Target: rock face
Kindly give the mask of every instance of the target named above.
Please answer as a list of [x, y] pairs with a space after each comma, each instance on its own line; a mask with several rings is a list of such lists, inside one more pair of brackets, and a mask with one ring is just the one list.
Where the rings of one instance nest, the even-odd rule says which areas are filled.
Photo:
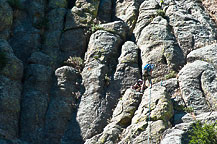
[[[197, 120], [204, 122], [215, 122], [217, 109], [217, 48], [216, 1], [212, 0], [163, 0], [47, 0], [0, 0], [0, 144], [7, 144], [127, 144], [144, 144], [149, 142], [155, 144], [173, 144], [190, 143], [188, 135], [192, 124]], [[145, 82], [148, 87], [143, 93], [132, 90], [131, 86], [142, 78], [143, 68], [148, 62], [155, 65], [152, 75], [152, 86]]]
[[118, 142], [120, 139], [119, 135], [120, 135], [124, 128], [130, 125], [131, 121], [136, 109], [137, 109], [141, 100], [142, 94], [137, 94], [133, 91], [130, 89], [128, 89], [118, 103], [117, 106], [114, 111], [111, 120], [109, 120], [109, 124], [105, 127], [103, 133], [95, 136], [89, 140], [87, 140], [85, 144], [102, 143], [118, 143]]
[[[160, 135], [165, 129], [169, 127], [170, 123], [168, 123], [168, 121], [173, 115], [173, 108], [171, 104], [171, 102], [166, 91], [166, 88], [159, 86], [155, 86], [151, 91], [148, 89], [145, 91], [140, 104], [132, 119], [131, 124], [131, 125], [126, 128], [121, 135], [122, 139], [119, 143], [147, 143], [148, 141], [148, 135], [150, 136], [151, 135], [150, 139], [153, 143], [157, 143], [160, 139]], [[150, 98], [151, 95], [151, 100]]]
[[60, 143], [60, 140], [63, 135], [65, 130], [68, 125], [70, 120], [71, 120], [73, 109], [75, 108], [76, 104], [76, 93], [80, 91], [80, 87], [79, 83], [81, 83], [81, 77], [79, 73], [73, 68], [68, 66], [58, 68], [55, 72], [56, 77], [57, 75], [57, 87], [52, 94], [52, 99], [48, 108], [45, 124], [45, 138], [44, 136], [45, 143], [56, 143], [56, 144]]
[[6, 65], [0, 69], [0, 138], [10, 139], [14, 139], [17, 138], [19, 129], [19, 120], [21, 108], [21, 100], [22, 86], [21, 81], [23, 74], [23, 65], [21, 61], [14, 54], [12, 49], [6, 40], [0, 39], [0, 44], [1, 62], [3, 62], [4, 58], [2, 55], [3, 52], [7, 61]]
[[[176, 144], [187, 143], [189, 142], [187, 137], [187, 133], [186, 135], [188, 129], [189, 129], [191, 122], [192, 124], [193, 119], [192, 116], [189, 120], [181, 124], [179, 124], [172, 128], [166, 130], [163, 135], [163, 139], [160, 144]], [[203, 122], [207, 121], [205, 122], [211, 122], [211, 123], [215, 121], [216, 119], [216, 112], [212, 113], [208, 112], [210, 113], [205, 113], [197, 116], [196, 119], [201, 121]]]
[[189, 1], [178, 1], [180, 2], [175, 2], [175, 5], [169, 5], [169, 6], [166, 11], [166, 16], [167, 14], [170, 20], [170, 24], [173, 28], [174, 34], [176, 37], [179, 44], [183, 51], [186, 57], [188, 53], [194, 49], [196, 49], [206, 45], [207, 44], [211, 44], [213, 40], [216, 40], [216, 32], [212, 30], [214, 30], [215, 25], [211, 19], [205, 12], [201, 7], [201, 3], [197, 2]]
[[6, 0], [2, 0], [0, 3], [1, 10], [0, 11], [0, 26], [1, 24], [0, 29], [0, 38], [6, 39], [8, 38], [10, 33], [10, 29], [13, 23], [13, 13], [12, 9], [9, 5]]
[[[109, 77], [112, 73], [108, 69], [114, 69], [115, 64], [118, 57], [118, 52], [120, 47], [121, 40], [119, 36], [105, 31], [99, 30], [91, 36], [87, 51], [85, 57], [85, 65], [84, 69], [82, 73], [83, 83], [85, 88], [85, 92], [81, 99], [81, 102], [79, 106], [78, 111], [77, 119], [80, 124], [81, 128], [82, 135], [85, 139], [89, 138], [103, 129], [102, 123], [106, 123], [105, 119], [102, 118], [105, 112], [106, 99], [105, 94], [105, 90], [107, 86], [107, 82], [109, 81]], [[106, 41], [106, 43], [103, 42]]]
[[179, 81], [180, 87], [184, 101], [185, 101], [187, 106], [192, 107], [195, 111], [197, 113], [205, 112], [209, 111], [209, 107], [207, 102], [204, 96], [203, 92], [201, 88], [201, 77], [202, 73], [206, 70], [214, 70], [214, 67], [213, 67], [209, 64], [205, 62], [197, 60], [197, 61], [194, 62], [186, 65], [179, 73]]

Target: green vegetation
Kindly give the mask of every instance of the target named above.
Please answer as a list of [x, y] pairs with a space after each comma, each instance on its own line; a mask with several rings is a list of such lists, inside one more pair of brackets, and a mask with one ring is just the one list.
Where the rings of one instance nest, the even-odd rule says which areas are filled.
[[103, 29], [97, 24], [91, 24], [91, 29], [92, 33], [96, 32], [98, 30]]
[[7, 63], [7, 59], [6, 54], [5, 52], [0, 52], [0, 70], [4, 68], [5, 67]]
[[217, 144], [217, 120], [216, 122], [212, 124], [208, 124], [208, 123], [203, 124], [199, 121], [196, 122], [196, 123], [192, 125], [193, 127], [193, 128], [189, 133], [189, 137], [188, 135], [190, 142], [189, 140], [189, 144]]
[[177, 74], [175, 71], [171, 71], [169, 74], [165, 75], [165, 78], [166, 80], [171, 78], [175, 78]]
[[164, 0], [160, 0], [160, 6], [162, 7], [164, 3]]
[[165, 13], [164, 10], [157, 10], [157, 15], [160, 16], [165, 17]]
[[78, 57], [71, 57], [71, 56], [66, 60], [68, 61], [64, 61], [64, 64], [70, 66], [74, 68], [80, 72], [81, 72], [84, 66], [84, 62], [82, 58]]
[[14, 9], [22, 10], [24, 8], [20, 0], [7, 0], [8, 4]]
[[102, 54], [106, 51], [102, 48], [101, 47], [97, 48], [95, 52], [94, 53], [94, 54], [93, 58], [97, 60], [102, 56], [104, 55]]
[[108, 86], [109, 85], [111, 80], [108, 76], [109, 75], [105, 74], [105, 84]]
[[93, 58], [97, 60], [98, 59], [100, 58], [102, 54], [101, 51], [96, 51], [93, 57]]
[[184, 111], [188, 113], [190, 113], [194, 112], [194, 109], [191, 107], [187, 107], [183, 108]]

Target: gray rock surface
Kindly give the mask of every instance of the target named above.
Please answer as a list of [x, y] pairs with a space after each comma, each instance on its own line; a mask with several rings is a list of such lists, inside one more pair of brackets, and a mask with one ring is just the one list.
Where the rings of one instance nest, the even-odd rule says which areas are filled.
[[174, 34], [176, 36], [178, 43], [182, 49], [184, 53], [186, 57], [188, 53], [194, 49], [196, 49], [211, 43], [215, 40], [216, 40], [216, 31], [214, 27], [213, 28], [214, 24], [210, 18], [204, 11], [201, 7], [201, 3], [198, 1], [178, 1], [174, 4], [169, 6], [166, 11], [166, 15], [168, 16], [170, 20], [170, 24], [173, 28]]
[[[57, 65], [58, 61], [62, 60], [61, 56], [60, 47], [60, 41], [62, 33], [64, 29], [64, 18], [66, 14], [67, 10], [64, 8], [55, 8], [48, 12], [48, 20], [47, 27], [48, 27], [42, 36], [42, 51], [46, 54], [51, 57], [53, 63], [52, 65], [53, 69], [56, 69], [58, 64]], [[50, 2], [52, 2], [51, 0]]]
[[10, 140], [4, 139], [0, 139], [0, 143], [3, 144], [29, 144], [26, 142], [18, 139]]
[[4, 67], [0, 70], [0, 74], [1, 74], [13, 80], [21, 80], [23, 75], [23, 63], [15, 56], [11, 47], [7, 41], [2, 39], [0, 39], [0, 52], [3, 53], [1, 52], [5, 53], [6, 61], [6, 63], [5, 67]]
[[115, 8], [113, 9], [115, 9], [115, 13], [113, 17], [115, 17], [112, 19], [116, 20], [120, 20], [119, 19], [124, 21], [127, 25], [129, 28], [129, 33], [133, 33], [132, 32], [135, 26], [138, 15], [138, 12], [139, 2], [135, 0], [130, 1], [124, 0], [118, 0], [114, 2], [115, 4], [114, 3]]
[[25, 77], [25, 81], [23, 87], [23, 91], [21, 107], [22, 109], [20, 125], [21, 129], [21, 138], [26, 141], [33, 143], [41, 143], [41, 138], [43, 133], [44, 121], [48, 106], [49, 98], [49, 93], [50, 89], [52, 72], [50, 67], [39, 64], [29, 64], [27, 68]]
[[101, 21], [104, 23], [106, 22], [110, 22], [112, 17], [112, 8], [113, 0], [100, 0], [100, 2], [98, 12], [98, 17], [100, 20]]
[[71, 120], [72, 112], [76, 105], [76, 92], [78, 92], [80, 88], [81, 78], [80, 74], [73, 68], [68, 66], [64, 66], [59, 68], [55, 71], [55, 75], [57, 76], [57, 87], [52, 94], [51, 97], [52, 98], [49, 104], [49, 106], [47, 112], [45, 124], [45, 128], [44, 143], [47, 144], [51, 143], [55, 144], [59, 144], [60, 142], [61, 137], [63, 136], [66, 129], [68, 125], [70, 120]]
[[103, 132], [101, 134], [97, 135], [92, 138], [88, 140], [87, 140], [85, 144], [103, 143], [107, 144], [112, 143], [116, 143], [120, 140], [119, 136], [124, 129], [126, 127], [130, 125], [131, 121], [132, 118], [135, 112], [139, 105], [142, 95], [142, 93], [138, 94], [133, 91], [132, 89], [128, 89], [118, 103], [117, 106], [114, 111], [112, 117], [109, 121], [109, 124], [105, 127]]
[[10, 33], [10, 29], [12, 25], [13, 21], [13, 11], [11, 7], [9, 5], [6, 0], [1, 0], [0, 3], [0, 8], [1, 6], [0, 13], [0, 38], [6, 39], [8, 38]]
[[[40, 0], [26, 0], [25, 5], [27, 12], [31, 19], [32, 23], [35, 27], [39, 28], [39, 29], [43, 27], [42, 24], [45, 19], [45, 13], [46, 1]], [[20, 1], [16, 2], [19, 3], [19, 2]], [[20, 5], [22, 5], [21, 3]]]
[[137, 21], [134, 29], [133, 32], [136, 39], [140, 39], [139, 38], [141, 34], [141, 31], [152, 21], [156, 14], [157, 8], [159, 8], [159, 7], [158, 3], [154, 0], [147, 0], [149, 1], [144, 1], [139, 8], [139, 12]]
[[[75, 0], [0, 0], [0, 143], [7, 144], [93, 144], [103, 143], [110, 144], [118, 143], [123, 144], [129, 143], [134, 144], [147, 143], [149, 137], [152, 144], [167, 143], [188, 143], [187, 132], [191, 123], [196, 120], [214, 122], [216, 118], [217, 102], [217, 81], [216, 77], [217, 63], [216, 51], [217, 31], [214, 8], [217, 4], [214, 0], [175, 0]], [[148, 63], [155, 64], [152, 81], [153, 85], [152, 89], [146, 89], [144, 94], [134, 93], [129, 89], [141, 76], [143, 66]], [[64, 61], [75, 56], [85, 60], [81, 70], [77, 70]], [[148, 121], [149, 115], [149, 90], [151, 90], [151, 110], [150, 121]], [[70, 63], [76, 63], [73, 59]], [[194, 112], [190, 112], [193, 108]]]
[[[184, 122], [184, 123], [176, 125], [172, 128], [168, 129], [163, 133], [163, 137], [161, 143], [159, 144], [177, 144], [188, 143], [188, 139], [187, 132], [190, 128], [190, 125], [194, 122], [195, 122], [192, 117], [189, 117], [189, 120]], [[202, 123], [206, 122], [211, 123], [215, 122], [217, 115], [216, 111], [211, 113], [209, 112], [206, 113], [201, 114], [197, 116], [196, 115], [196, 120], [200, 120]]]
[[213, 43], [215, 44], [205, 46], [205, 47], [200, 48], [196, 50], [194, 50], [187, 55], [187, 60], [188, 62], [192, 62], [196, 60], [200, 60], [205, 61], [211, 64], [215, 67], [216, 70], [217, 68], [217, 50], [216, 52], [217, 47], [217, 43]]
[[85, 53], [87, 46], [87, 36], [85, 34], [85, 30], [81, 28], [77, 29], [69, 30], [63, 33], [60, 41], [60, 49], [63, 53], [67, 53], [65, 54], [69, 56], [72, 55], [81, 56]]
[[[0, 138], [10, 139], [14, 139], [18, 137], [19, 127], [20, 106], [22, 87], [21, 80], [23, 76], [23, 64], [14, 54], [12, 49], [6, 40], [0, 39], [0, 54], [4, 53], [5, 55], [6, 65], [0, 69]], [[1, 56], [1, 61], [2, 63], [3, 59]]]
[[121, 54], [119, 58], [118, 59], [118, 65], [116, 66], [116, 70], [114, 74], [114, 81], [110, 82], [112, 86], [114, 82], [115, 83], [113, 88], [111, 85], [111, 90], [112, 92], [114, 88], [117, 88], [117, 84], [119, 85], [117, 91], [119, 91], [122, 96], [126, 90], [131, 86], [140, 78], [141, 78], [138, 62], [138, 58], [139, 54], [138, 50], [139, 50], [137, 45], [134, 43], [130, 41], [126, 41], [122, 46]]
[[48, 4], [48, 7], [52, 9], [63, 8], [67, 8], [68, 1], [66, 0], [50, 0]]
[[81, 128], [81, 134], [85, 140], [86, 139], [89, 138], [95, 134], [101, 132], [106, 123], [106, 119], [102, 117], [106, 114], [106, 96], [105, 98], [106, 81], [108, 81], [108, 77], [110, 76], [118, 58], [118, 53], [120, 46], [121, 40], [119, 36], [105, 31], [99, 30], [91, 36], [88, 47], [88, 49], [85, 55], [85, 66], [82, 73], [83, 83], [85, 88], [85, 92], [81, 98], [81, 102], [78, 109], [77, 119]]
[[81, 27], [88, 26], [93, 23], [93, 21], [97, 16], [99, 5], [100, 1], [98, 0], [77, 0], [74, 7], [70, 10], [68, 10], [66, 17], [65, 29], [67, 30], [69, 29]]
[[[86, 143], [99, 143], [103, 141], [106, 143], [117, 142], [118, 135], [120, 134], [124, 127], [126, 127], [130, 122], [133, 114], [137, 108], [138, 105], [140, 101], [141, 94], [136, 94], [128, 88], [136, 82], [139, 77], [140, 79], [138, 64], [138, 46], [136, 46], [133, 42], [127, 41], [122, 47], [122, 51], [120, 56], [118, 59], [118, 64], [115, 71], [114, 76], [111, 81], [108, 87], [107, 94], [106, 92], [107, 102], [106, 106], [107, 110], [107, 114], [112, 113], [112, 109], [114, 109], [113, 116], [109, 122], [111, 122], [110, 124], [105, 127], [103, 133], [95, 136], [92, 138], [86, 141]], [[121, 99], [115, 109], [115, 104], [117, 103], [118, 98], [120, 98]], [[120, 97], [121, 95], [125, 95], [121, 98]]]
[[116, 21], [114, 22], [107, 23], [105, 24], [101, 24], [99, 25], [99, 29], [101, 29], [112, 33], [117, 34], [124, 40], [126, 39], [127, 35], [128, 28], [126, 24], [122, 21]]
[[51, 58], [47, 55], [41, 52], [34, 52], [34, 54], [33, 52], [31, 56], [28, 60], [28, 63], [31, 64], [38, 64], [42, 65], [49, 66], [53, 63], [52, 62]]
[[[162, 140], [160, 144], [182, 144], [183, 142], [182, 138], [185, 137], [183, 136], [185, 132], [186, 132], [190, 125], [189, 123], [183, 123], [185, 124], [180, 124], [175, 127], [172, 128], [167, 130], [164, 132], [165, 136]], [[181, 129], [178, 127], [182, 127]], [[187, 141], [187, 139], [185, 136], [186, 139]]]
[[[129, 143], [147, 143], [148, 138], [148, 134], [149, 132], [151, 136], [150, 140], [154, 143], [158, 143], [160, 139], [160, 134], [166, 129], [170, 126], [170, 124], [168, 120], [173, 116], [173, 108], [171, 104], [171, 102], [165, 87], [159, 86], [154, 86], [151, 90], [151, 101], [150, 98], [150, 89], [146, 89], [142, 98], [142, 100], [139, 106], [132, 119], [131, 124], [131, 125], [126, 128], [123, 132], [121, 136], [122, 138], [120, 142], [119, 141], [120, 144]], [[149, 121], [149, 101], [150, 103], [150, 120], [152, 121]], [[150, 129], [151, 126], [151, 131]]]
[[[30, 25], [28, 21], [17, 21], [17, 25], [15, 25], [15, 27], [13, 35], [10, 39], [9, 42], [14, 51], [14, 54], [21, 60], [25, 63], [26, 63], [28, 58], [30, 57], [32, 53], [38, 51], [41, 46], [40, 41], [40, 39], [39, 30], [36, 29]], [[22, 48], [22, 50], [19, 49]]]
[[182, 51], [178, 45], [177, 44], [174, 36], [172, 33], [168, 23], [167, 20], [160, 16], [156, 16], [151, 23], [142, 29], [140, 36], [137, 40], [137, 44], [141, 50], [142, 63], [144, 67], [147, 63], [150, 63], [155, 64], [155, 68], [153, 71], [153, 77], [156, 78], [155, 81], [160, 81], [158, 80], [165, 78], [161, 76], [171, 75], [180, 69], [181, 66], [184, 65], [185, 60]]
[[210, 106], [213, 110], [217, 110], [217, 76], [216, 71], [212, 70], [207, 70], [203, 72], [201, 78], [201, 86], [206, 98], [206, 99], [210, 105]]
[[200, 114], [200, 113], [209, 111], [210, 109], [207, 102], [206, 98], [204, 96], [204, 92], [202, 91], [201, 84], [201, 77], [202, 73], [206, 70], [214, 70], [214, 67], [208, 63], [203, 61], [198, 60], [196, 61], [188, 64], [180, 71], [178, 75], [179, 77], [179, 83], [183, 98], [187, 106], [193, 108], [196, 114]]
[[67, 10], [64, 8], [55, 8], [57, 9], [52, 9], [52, 10], [48, 12], [47, 21], [48, 19], [47, 26], [47, 32], [60, 31], [62, 31], [64, 26], [64, 17], [66, 14]]
[[22, 86], [20, 81], [15, 81], [10, 79], [6, 77], [1, 75], [0, 78], [0, 102], [0, 138], [13, 139], [17, 138], [18, 137], [19, 125], [18, 121], [19, 121], [20, 110], [20, 106], [21, 94]]

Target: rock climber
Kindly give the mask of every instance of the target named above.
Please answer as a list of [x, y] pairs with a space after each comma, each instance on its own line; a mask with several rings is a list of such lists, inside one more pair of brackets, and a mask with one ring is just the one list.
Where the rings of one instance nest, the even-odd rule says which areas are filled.
[[146, 84], [146, 80], [148, 80], [150, 85], [150, 89], [152, 87], [152, 83], [151, 79], [152, 71], [154, 67], [154, 65], [152, 64], [147, 64], [144, 66], [143, 73], [143, 83], [141, 87], [142, 89], [140, 90], [144, 91], [147, 87]]
[[137, 91], [138, 92], [139, 92], [143, 89], [141, 89], [143, 84], [143, 80], [141, 79], [139, 79], [131, 88]]

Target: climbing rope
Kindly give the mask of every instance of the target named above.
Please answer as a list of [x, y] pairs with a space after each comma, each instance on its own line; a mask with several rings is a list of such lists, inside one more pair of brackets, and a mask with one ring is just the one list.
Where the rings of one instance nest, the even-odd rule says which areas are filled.
[[149, 112], [148, 125], [148, 144], [149, 144], [150, 138], [150, 111], [151, 97], [151, 85], [150, 87], [149, 100]]

